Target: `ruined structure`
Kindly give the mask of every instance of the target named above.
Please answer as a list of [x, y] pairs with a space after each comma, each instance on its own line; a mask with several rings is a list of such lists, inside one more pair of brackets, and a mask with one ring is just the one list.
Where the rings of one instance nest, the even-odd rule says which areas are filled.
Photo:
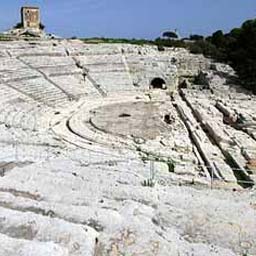
[[256, 172], [256, 97], [245, 91], [236, 82], [236, 76], [232, 68], [205, 58], [201, 55], [194, 55], [183, 49], [170, 48], [160, 52], [153, 46], [140, 46], [125, 44], [85, 44], [78, 40], [40, 40], [20, 41], [0, 42], [0, 250], [0, 256], [112, 256], [116, 255], [175, 256], [195, 255], [223, 256], [256, 255], [256, 196], [255, 192]]
[[40, 11], [38, 7], [22, 7], [21, 10], [21, 22], [23, 26], [23, 28], [30, 28], [39, 29], [40, 27]]
[[33, 38], [34, 39], [38, 38], [45, 39], [51, 39], [56, 38], [54, 35], [45, 33], [44, 31], [44, 27], [41, 22], [40, 11], [41, 10], [37, 7], [22, 7], [21, 10], [21, 23], [19, 23], [13, 28], [4, 32], [3, 34], [8, 38], [17, 40], [25, 38], [29, 39]]

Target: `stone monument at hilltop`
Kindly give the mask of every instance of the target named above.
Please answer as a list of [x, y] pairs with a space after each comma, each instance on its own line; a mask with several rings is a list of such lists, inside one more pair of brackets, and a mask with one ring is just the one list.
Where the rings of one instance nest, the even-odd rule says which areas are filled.
[[39, 7], [25, 6], [23, 6], [20, 11], [21, 13], [21, 22], [17, 23], [13, 28], [3, 32], [3, 34], [9, 37], [15, 37], [15, 39], [24, 38], [41, 38], [48, 39], [55, 38], [55, 36], [51, 34], [48, 34], [44, 32], [44, 26], [41, 22], [41, 18], [40, 9]]
[[30, 28], [39, 29], [40, 27], [40, 9], [37, 7], [22, 7], [21, 10], [21, 21], [23, 28]]

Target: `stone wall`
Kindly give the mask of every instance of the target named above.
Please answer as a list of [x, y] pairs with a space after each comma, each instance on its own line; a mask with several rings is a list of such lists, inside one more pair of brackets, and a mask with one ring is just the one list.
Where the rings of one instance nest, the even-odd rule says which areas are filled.
[[35, 7], [22, 7], [21, 10], [21, 15], [22, 23], [24, 28], [38, 28], [39, 30], [40, 22], [40, 12], [39, 8]]

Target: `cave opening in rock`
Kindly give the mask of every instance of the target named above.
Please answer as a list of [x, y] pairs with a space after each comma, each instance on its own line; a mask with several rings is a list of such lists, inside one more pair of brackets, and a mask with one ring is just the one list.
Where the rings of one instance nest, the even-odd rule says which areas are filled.
[[152, 80], [150, 85], [152, 89], [163, 89], [163, 90], [167, 89], [166, 84], [166, 83], [163, 79], [158, 77], [159, 78], [155, 78]]

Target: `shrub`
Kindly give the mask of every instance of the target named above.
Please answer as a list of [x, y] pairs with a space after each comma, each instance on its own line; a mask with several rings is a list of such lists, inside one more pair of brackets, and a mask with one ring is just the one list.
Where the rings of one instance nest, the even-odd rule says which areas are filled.
[[13, 28], [15, 29], [19, 29], [23, 27], [23, 24], [20, 22], [16, 24]]
[[155, 39], [154, 43], [158, 46], [173, 47], [182, 48], [186, 48], [187, 46], [187, 45], [184, 41], [180, 40], [164, 39], [159, 38]]
[[178, 36], [175, 32], [171, 31], [167, 31], [165, 32], [164, 32], [162, 36], [164, 37], [171, 38], [178, 38]]
[[194, 34], [195, 35], [190, 35], [189, 40], [197, 41], [205, 39], [204, 38], [204, 37], [200, 35]]
[[45, 29], [45, 25], [41, 23], [40, 22], [39, 27], [42, 31], [43, 30]]
[[256, 19], [253, 20], [248, 20], [242, 24], [241, 28], [236, 28], [232, 29], [229, 33], [225, 34], [220, 30], [213, 33], [212, 36], [208, 37], [204, 40], [199, 40], [189, 45], [189, 48], [192, 53], [203, 53], [206, 57], [210, 57], [220, 61], [231, 63], [232, 67], [236, 70], [239, 76], [244, 87], [256, 93]]

